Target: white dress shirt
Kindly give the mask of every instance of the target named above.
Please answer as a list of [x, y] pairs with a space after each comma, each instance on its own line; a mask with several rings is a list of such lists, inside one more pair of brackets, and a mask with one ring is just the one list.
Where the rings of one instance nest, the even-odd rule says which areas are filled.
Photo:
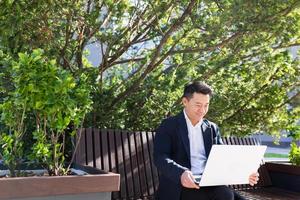
[[202, 121], [199, 121], [194, 127], [192, 124], [185, 111], [184, 109], [184, 115], [185, 117], [188, 130], [188, 135], [190, 146], [190, 152], [191, 170], [194, 176], [195, 175], [200, 175], [203, 173], [206, 163], [207, 159], [204, 144], [203, 135], [201, 127]]

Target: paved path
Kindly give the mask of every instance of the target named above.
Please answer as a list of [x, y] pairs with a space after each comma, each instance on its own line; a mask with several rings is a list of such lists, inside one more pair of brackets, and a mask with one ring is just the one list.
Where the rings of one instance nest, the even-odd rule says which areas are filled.
[[[288, 155], [288, 154], [290, 150], [290, 148], [288, 147], [269, 147], [268, 145], [266, 152], [267, 153], [272, 153], [279, 154]], [[286, 158], [279, 158], [267, 157], [269, 158], [264, 158], [265, 161], [287, 161], [290, 159]]]
[[283, 154], [287, 155], [289, 153], [290, 149], [291, 148], [288, 148], [284, 147], [286, 148], [276, 147], [267, 147], [267, 148], [266, 152], [269, 153]]

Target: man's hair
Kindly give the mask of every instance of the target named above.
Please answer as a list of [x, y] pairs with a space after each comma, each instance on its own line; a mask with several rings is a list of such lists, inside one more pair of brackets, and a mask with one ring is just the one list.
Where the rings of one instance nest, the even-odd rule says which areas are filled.
[[212, 88], [210, 86], [203, 82], [199, 81], [195, 81], [191, 82], [186, 85], [185, 85], [183, 97], [187, 97], [185, 98], [190, 99], [192, 98], [194, 93], [200, 93], [206, 95], [212, 96], [213, 92]]

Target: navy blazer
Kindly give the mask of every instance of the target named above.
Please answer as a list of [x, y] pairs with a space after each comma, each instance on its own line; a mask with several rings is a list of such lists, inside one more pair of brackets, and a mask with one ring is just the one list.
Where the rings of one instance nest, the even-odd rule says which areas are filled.
[[[182, 189], [180, 178], [183, 172], [188, 169], [191, 170], [190, 157], [190, 148], [188, 135], [188, 131], [186, 122], [183, 111], [179, 115], [172, 117], [163, 120], [161, 124], [157, 130], [154, 140], [154, 162], [159, 172], [159, 186], [156, 192], [156, 199], [163, 200], [180, 200], [181, 189]], [[216, 124], [204, 119], [201, 125], [203, 136], [206, 155], [208, 158], [212, 145], [213, 144], [222, 144], [222, 142], [218, 127], [217, 128]]]

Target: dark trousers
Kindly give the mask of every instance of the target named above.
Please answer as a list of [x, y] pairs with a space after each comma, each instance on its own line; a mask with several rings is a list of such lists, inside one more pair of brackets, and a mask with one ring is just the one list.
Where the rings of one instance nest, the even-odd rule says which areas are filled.
[[200, 187], [200, 189], [193, 189], [183, 188], [181, 194], [181, 200], [240, 200], [244, 199], [236, 193], [231, 189], [226, 186], [216, 186], [212, 187]]

